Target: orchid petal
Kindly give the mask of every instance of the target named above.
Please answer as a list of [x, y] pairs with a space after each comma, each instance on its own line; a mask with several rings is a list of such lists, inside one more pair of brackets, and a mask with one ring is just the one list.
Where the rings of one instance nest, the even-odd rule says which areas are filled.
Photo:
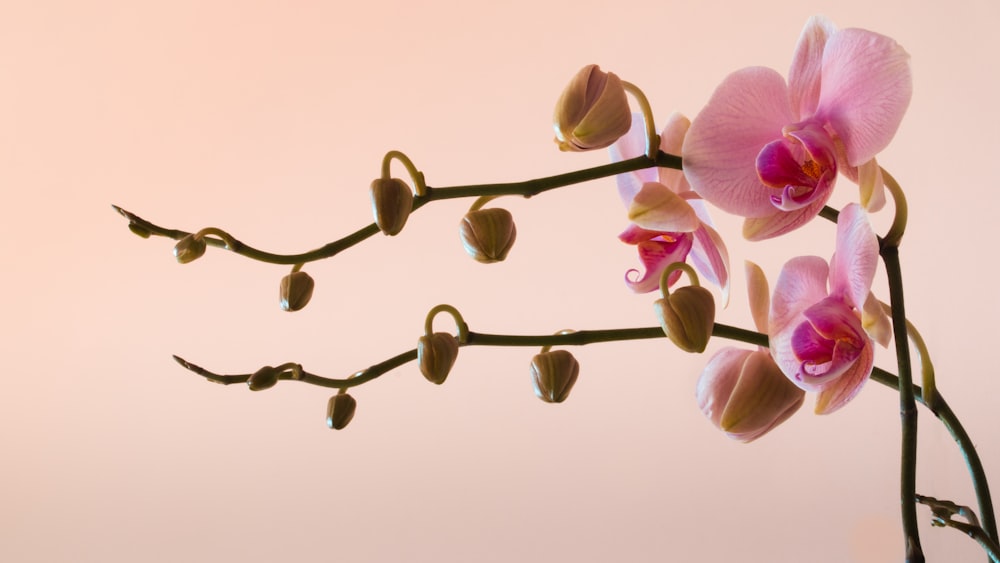
[[832, 382], [819, 393], [815, 409], [815, 414], [829, 414], [841, 408], [856, 396], [870, 376], [874, 361], [874, 354], [873, 347], [869, 341], [862, 349], [856, 361], [837, 379]]
[[888, 145], [898, 128], [909, 103], [912, 92], [912, 80], [908, 53], [891, 38], [862, 29], [845, 29], [832, 34], [823, 54], [820, 101], [815, 114], [826, 120], [844, 143], [849, 166], [857, 166], [871, 159]]
[[761, 217], [773, 214], [774, 208], [770, 201], [770, 190], [763, 187], [756, 172], [755, 163], [761, 148], [782, 136], [782, 127], [795, 121], [789, 107], [787, 87], [781, 75], [769, 68], [752, 67], [731, 73], [716, 90], [707, 104], [692, 123], [683, 145], [684, 170], [692, 188], [705, 199], [727, 212], [747, 217]]
[[696, 391], [696, 399], [699, 407], [716, 426], [720, 426], [729, 398], [739, 379], [743, 364], [752, 351], [730, 347], [725, 347], [715, 354], [708, 362], [698, 380]]
[[689, 256], [690, 260], [697, 270], [711, 283], [720, 287], [721, 293], [721, 299], [723, 307], [728, 306], [730, 295], [730, 283], [729, 266], [730, 262], [726, 246], [720, 235], [714, 229], [703, 223], [693, 234], [692, 248]]
[[836, 32], [836, 26], [823, 16], [815, 15], [808, 20], [797, 43], [788, 77], [791, 106], [798, 119], [814, 114], [818, 104], [820, 95], [823, 52], [828, 39]]
[[[638, 279], [633, 279], [633, 274], [638, 274], [637, 270], [629, 270], [626, 274], [626, 283], [634, 292], [643, 293], [653, 291], [659, 288], [659, 279], [663, 271], [673, 262], [683, 262], [690, 251], [692, 244], [692, 235], [684, 234], [675, 241], [651, 240], [640, 242], [637, 246], [640, 260], [644, 267], [645, 271]], [[682, 270], [676, 270], [668, 281], [669, 285], [674, 283], [680, 276]]]
[[[804, 401], [804, 392], [788, 381], [783, 375], [767, 352], [758, 350], [751, 353], [741, 362], [740, 375], [729, 399], [728, 404], [719, 426], [732, 437], [748, 442], [761, 436], [777, 426], [797, 411]], [[786, 407], [781, 411], [776, 413], [774, 408], [777, 404]]]
[[[645, 154], [646, 135], [642, 114], [632, 114], [632, 125], [629, 131], [608, 148], [612, 162], [618, 162], [636, 157]], [[636, 171], [620, 174], [616, 176], [619, 194], [625, 206], [628, 207], [635, 196], [644, 183], [657, 181], [657, 174], [655, 169], [642, 169]]]
[[805, 320], [802, 314], [804, 310], [828, 296], [826, 286], [829, 270], [826, 261], [821, 258], [813, 256], [804, 256], [791, 259], [784, 266], [779, 274], [772, 296], [768, 318], [771, 352], [777, 364], [788, 377], [798, 384], [796, 377], [800, 372], [801, 361], [794, 352], [792, 341], [795, 328]]
[[874, 157], [857, 168], [858, 172], [858, 183], [860, 190], [860, 202], [866, 211], [872, 212], [876, 212], [882, 209], [886, 202], [884, 180], [882, 176], [881, 168]]
[[669, 232], [690, 232], [696, 230], [701, 223], [694, 210], [683, 198], [659, 182], [648, 182], [636, 193], [630, 206], [628, 212], [629, 219], [641, 228]]
[[869, 293], [862, 310], [862, 325], [864, 329], [872, 339], [880, 344], [883, 348], [887, 348], [892, 336], [892, 328], [891, 317], [887, 314], [880, 301], [875, 297], [873, 293]]
[[768, 318], [770, 306], [770, 297], [768, 283], [765, 275], [762, 269], [756, 264], [749, 261], [745, 261], [745, 273], [747, 280], [749, 303], [749, 307], [757, 330], [763, 333], [768, 333]]
[[743, 227], [743, 235], [746, 240], [757, 241], [773, 238], [796, 229], [813, 219], [826, 204], [828, 197], [816, 200], [804, 207], [791, 211], [780, 211], [772, 206], [775, 211], [770, 216], [745, 219]]
[[656, 231], [644, 229], [634, 224], [630, 223], [629, 227], [618, 236], [621, 241], [635, 246], [641, 242], [647, 241], [666, 234], [660, 231]]
[[831, 262], [830, 295], [843, 295], [856, 309], [862, 309], [868, 297], [874, 278], [878, 261], [878, 242], [865, 213], [858, 204], [848, 204], [840, 213], [837, 225], [837, 249]]
[[[671, 155], [681, 155], [684, 140], [692, 122], [682, 114], [675, 112], [668, 117], [666, 125], [660, 135], [660, 150]], [[659, 174], [659, 182], [667, 186], [675, 192], [680, 194], [691, 190], [683, 171], [671, 168], [658, 168]]]

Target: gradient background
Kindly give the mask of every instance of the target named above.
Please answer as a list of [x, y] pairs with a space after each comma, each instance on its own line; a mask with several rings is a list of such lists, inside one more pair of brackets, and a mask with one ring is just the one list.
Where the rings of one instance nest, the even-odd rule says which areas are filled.
[[[912, 213], [902, 252], [909, 315], [930, 343], [942, 390], [977, 441], [994, 487], [1000, 487], [999, 382], [995, 373], [997, 192], [1000, 7], [995, 0], [910, 1], [612, 2], [564, 1], [323, 3], [180, 0], [167, 2], [5, 2], [0, 8], [0, 175], [2, 214], [4, 391], [0, 392], [0, 560], [21, 562], [201, 561], [899, 561], [897, 396], [876, 383], [834, 416], [816, 417], [808, 406], [778, 430], [749, 446], [729, 441], [706, 421], [693, 400], [694, 382], [708, 356], [688, 356], [661, 340], [576, 348], [582, 375], [568, 403], [545, 405], [532, 394], [526, 365], [536, 349], [466, 348], [444, 386], [428, 385], [412, 364], [355, 391], [359, 409], [350, 429], [335, 434], [323, 425], [328, 390], [287, 382], [263, 394], [209, 384], [172, 363], [174, 352], [215, 371], [237, 373], [292, 360], [328, 376], [344, 376], [415, 345], [426, 311], [441, 301], [457, 305], [475, 331], [523, 333], [654, 325], [650, 295], [632, 295], [620, 279], [637, 261], [633, 249], [615, 239], [627, 223], [611, 179], [503, 203], [517, 219], [518, 242], [506, 263], [486, 267], [467, 259], [455, 228], [471, 201], [440, 202], [416, 213], [398, 238], [376, 237], [334, 259], [306, 266], [318, 285], [310, 307], [293, 315], [278, 310], [276, 286], [287, 270], [214, 250], [193, 265], [176, 265], [167, 239], [139, 240], [109, 206], [114, 202], [169, 228], [223, 227], [250, 244], [283, 253], [311, 249], [371, 222], [367, 190], [387, 149], [406, 150], [433, 186], [520, 180], [601, 164], [606, 154], [559, 154], [551, 140], [551, 107], [574, 71], [592, 61], [643, 87], [661, 123], [675, 109], [693, 116], [727, 72], [758, 63], [786, 72], [795, 42], [808, 15], [825, 12], [837, 25], [869, 28], [895, 37], [912, 55], [915, 96], [896, 140], [879, 158], [906, 188]], [[751, 244], [738, 240], [738, 223], [716, 213], [736, 270], [732, 304], [719, 320], [748, 327], [741, 262], [759, 261], [773, 282], [783, 261], [796, 254], [830, 255], [834, 229], [820, 220], [781, 241]], [[943, 428], [921, 409], [919, 492], [970, 504], [973, 499], [960, 455]], [[931, 561], [983, 560], [979, 547], [955, 531], [930, 528], [930, 511], [920, 506], [924, 546]], [[894, 371], [893, 353], [880, 352], [877, 364]], [[856, 194], [843, 181], [837, 205]], [[884, 232], [889, 212], [873, 220]]]

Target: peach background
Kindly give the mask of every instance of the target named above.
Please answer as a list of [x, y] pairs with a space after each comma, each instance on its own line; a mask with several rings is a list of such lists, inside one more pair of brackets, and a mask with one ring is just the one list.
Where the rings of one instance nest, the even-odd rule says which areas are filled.
[[[462, 252], [454, 226], [471, 201], [442, 202], [419, 211], [396, 239], [379, 237], [334, 259], [307, 266], [319, 284], [310, 307], [292, 316], [277, 309], [276, 288], [286, 270], [217, 251], [184, 268], [172, 261], [170, 241], [134, 238], [109, 205], [117, 203], [163, 225], [187, 229], [219, 225], [251, 244], [286, 253], [313, 248], [370, 222], [366, 189], [387, 149], [407, 150], [433, 186], [525, 179], [603, 163], [605, 154], [561, 154], [551, 142], [551, 106], [573, 71], [593, 61], [644, 88], [661, 122], [675, 109], [693, 116], [727, 72], [756, 63], [786, 71], [797, 35], [810, 13], [825, 13], [839, 25], [865, 27], [896, 37], [912, 54], [916, 94], [896, 141], [879, 159], [907, 188], [912, 220], [902, 254], [909, 314], [931, 344], [943, 391], [977, 440], [995, 488], [1000, 487], [999, 384], [995, 368], [997, 203], [999, 6], [995, 0], [909, 1], [613, 2], [571, 1], [323, 3], [180, 0], [168, 2], [5, 2], [0, 8], [0, 177], [4, 198], [2, 227], [4, 392], [0, 393], [0, 560], [24, 562], [193, 561], [875, 561], [898, 560], [898, 418], [895, 393], [874, 383], [835, 416], [816, 417], [806, 408], [774, 433], [749, 446], [730, 442], [708, 424], [693, 402], [694, 381], [707, 357], [686, 355], [659, 340], [574, 349], [584, 367], [568, 403], [543, 405], [531, 393], [526, 366], [535, 349], [466, 348], [446, 385], [434, 388], [410, 365], [354, 392], [360, 407], [351, 428], [335, 434], [323, 425], [327, 390], [287, 382], [263, 394], [208, 384], [172, 363], [172, 352], [220, 372], [250, 372], [263, 365], [299, 360], [308, 370], [340, 377], [413, 346], [428, 308], [445, 301], [460, 307], [474, 331], [524, 333], [655, 324], [648, 296], [633, 296], [620, 281], [635, 252], [614, 239], [626, 222], [610, 179], [504, 204], [515, 214], [520, 237], [507, 263], [488, 267], [471, 262]], [[947, 433], [922, 409], [919, 491], [972, 504], [963, 464]], [[737, 272], [744, 257], [760, 262], [773, 281], [783, 261], [796, 253], [830, 254], [833, 229], [820, 221], [786, 240], [751, 245], [736, 239], [736, 222], [720, 217]], [[920, 508], [926, 552], [933, 561], [983, 560], [977, 546], [956, 532], [930, 528], [928, 510]], [[748, 327], [741, 271], [724, 321]], [[892, 369], [893, 355], [882, 352], [877, 364]]]

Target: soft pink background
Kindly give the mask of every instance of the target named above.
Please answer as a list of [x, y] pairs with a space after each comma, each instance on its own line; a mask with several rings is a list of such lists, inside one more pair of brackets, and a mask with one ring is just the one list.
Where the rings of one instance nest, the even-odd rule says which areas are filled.
[[[188, 1], [5, 2], [0, 8], [0, 177], [4, 198], [2, 228], [4, 385], [0, 397], [0, 560], [18, 562], [207, 561], [883, 561], [900, 559], [897, 398], [875, 383], [836, 416], [816, 417], [808, 407], [772, 434], [749, 446], [730, 442], [705, 420], [693, 401], [694, 382], [707, 356], [689, 356], [658, 340], [574, 349], [583, 371], [568, 403], [547, 406], [533, 397], [526, 368], [534, 349], [467, 348], [443, 387], [427, 384], [412, 364], [356, 391], [359, 411], [349, 430], [333, 433], [323, 423], [328, 391], [290, 382], [262, 394], [208, 384], [172, 363], [172, 352], [220, 372], [245, 372], [291, 360], [328, 376], [344, 376], [414, 345], [428, 308], [445, 301], [460, 307], [474, 331], [523, 333], [654, 325], [650, 296], [633, 296], [620, 279], [637, 258], [614, 237], [627, 224], [610, 179], [522, 200], [501, 201], [517, 217], [518, 241], [507, 263], [475, 264], [461, 251], [455, 225], [471, 201], [441, 202], [419, 211], [397, 238], [378, 237], [331, 260], [306, 266], [318, 283], [311, 306], [294, 316], [277, 309], [277, 283], [287, 270], [217, 251], [183, 268], [172, 260], [170, 241], [133, 237], [109, 204], [119, 204], [161, 224], [187, 230], [219, 225], [251, 244], [281, 252], [311, 249], [371, 221], [366, 189], [387, 149], [407, 150], [433, 186], [526, 179], [604, 163], [606, 154], [561, 154], [551, 141], [551, 107], [570, 75], [592, 61], [645, 88], [661, 123], [675, 109], [693, 116], [727, 72], [756, 63], [786, 71], [800, 27], [813, 12], [893, 36], [912, 53], [915, 95], [897, 139], [879, 159], [906, 188], [912, 212], [902, 254], [910, 317], [929, 340], [943, 391], [975, 437], [995, 487], [1000, 487], [996, 353], [996, 253], [1000, 6], [995, 0], [683, 2], [384, 2], [380, 3]], [[748, 327], [741, 263], [751, 257], [774, 279], [782, 262], [796, 253], [830, 254], [833, 228], [819, 221], [786, 240], [751, 245], [737, 239], [737, 222], [721, 217], [737, 273], [732, 304], [721, 320]], [[921, 409], [919, 492], [973, 503], [962, 460], [941, 426]], [[919, 509], [926, 552], [933, 561], [983, 560], [978, 547], [955, 531], [932, 529], [924, 507]], [[877, 364], [894, 370], [893, 354], [881, 353]], [[855, 194], [844, 182], [838, 203]]]

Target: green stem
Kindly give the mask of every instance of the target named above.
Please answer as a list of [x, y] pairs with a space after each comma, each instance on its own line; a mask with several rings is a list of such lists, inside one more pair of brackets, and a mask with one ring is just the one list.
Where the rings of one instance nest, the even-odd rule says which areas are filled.
[[901, 476], [900, 487], [903, 531], [904, 529], [906, 561], [910, 563], [920, 563], [925, 560], [920, 543], [915, 504], [916, 485], [917, 437], [917, 412], [912, 383], [912, 374], [903, 295], [903, 286], [897, 245], [882, 245], [880, 252], [886, 267], [890, 296], [895, 346], [899, 373], [899, 387], [901, 426]]
[[[519, 195], [527, 198], [554, 189], [651, 167], [681, 168], [681, 157], [660, 152], [654, 160], [644, 155], [632, 159], [558, 175], [520, 182], [473, 185], [434, 188], [427, 186], [425, 195], [414, 197], [413, 212], [432, 201], [470, 197], [512, 195]], [[213, 237], [203, 237], [208, 245], [227, 249], [237, 254], [262, 262], [287, 265], [302, 264], [332, 257], [345, 250], [380, 232], [376, 224], [372, 223], [340, 239], [308, 252], [287, 255], [267, 252], [248, 245], [236, 239], [226, 241]], [[129, 220], [129, 228], [142, 236], [155, 235], [177, 240], [191, 234], [185, 231], [165, 228], [152, 223], [114, 204], [114, 209]]]

